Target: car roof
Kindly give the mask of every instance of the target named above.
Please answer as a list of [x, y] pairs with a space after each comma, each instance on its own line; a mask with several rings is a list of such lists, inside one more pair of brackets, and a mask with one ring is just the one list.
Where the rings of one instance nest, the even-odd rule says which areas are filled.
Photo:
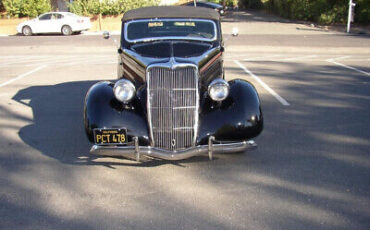
[[[59, 11], [61, 12], [46, 12], [39, 15], [39, 16], [47, 14], [57, 14], [68, 15], [73, 14], [71, 15], [76, 15], [76, 14], [69, 12]], [[78, 14], [77, 16], [79, 16]]]
[[[201, 3], [207, 5], [212, 6], [216, 8], [224, 7], [221, 5], [216, 3], [204, 1], [196, 1], [196, 3]], [[194, 2], [189, 2], [187, 3], [186, 3], [183, 5], [194, 6]]]
[[127, 21], [135, 19], [145, 19], [166, 18], [191, 18], [204, 19], [219, 20], [220, 17], [218, 13], [214, 10], [201, 7], [181, 6], [158, 6], [154, 7], [148, 7], [140, 8], [128, 11], [123, 15], [122, 21]]

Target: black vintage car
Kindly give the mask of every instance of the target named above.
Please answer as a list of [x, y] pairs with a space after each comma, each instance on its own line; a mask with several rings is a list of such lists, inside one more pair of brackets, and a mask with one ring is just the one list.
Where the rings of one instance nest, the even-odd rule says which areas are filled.
[[232, 80], [228, 82], [224, 80], [223, 57], [224, 50], [219, 15], [215, 10], [182, 6], [164, 6], [143, 8], [129, 11], [123, 15], [118, 68], [118, 80], [112, 82], [106, 81], [100, 82], [92, 86], [86, 94], [84, 113], [84, 123], [87, 136], [92, 143], [91, 153], [103, 156], [113, 156], [136, 157], [137, 161], [143, 156], [173, 160], [180, 160], [197, 155], [208, 154], [211, 160], [214, 153], [240, 152], [257, 146], [252, 139], [261, 133], [263, 126], [263, 120], [259, 97], [253, 85], [247, 81], [239, 79]]

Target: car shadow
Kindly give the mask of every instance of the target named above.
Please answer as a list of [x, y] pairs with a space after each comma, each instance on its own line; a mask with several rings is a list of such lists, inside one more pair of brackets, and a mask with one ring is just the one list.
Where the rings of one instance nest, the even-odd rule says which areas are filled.
[[[89, 153], [91, 145], [85, 134], [83, 122], [83, 114], [84, 98], [88, 90], [96, 81], [77, 81], [75, 82], [68, 82], [55, 85], [51, 85], [33, 86], [20, 90], [12, 99], [32, 109], [33, 115], [32, 123], [20, 129], [18, 135], [25, 143], [47, 156], [58, 160], [66, 164], [89, 165], [100, 165], [109, 167], [120, 166], [152, 167], [164, 164], [172, 164], [180, 166], [185, 163], [209, 161], [208, 156], [200, 156], [175, 162], [151, 158], [143, 157], [140, 163], [133, 160], [117, 157], [97, 157]], [[216, 156], [214, 160], [219, 159]]]

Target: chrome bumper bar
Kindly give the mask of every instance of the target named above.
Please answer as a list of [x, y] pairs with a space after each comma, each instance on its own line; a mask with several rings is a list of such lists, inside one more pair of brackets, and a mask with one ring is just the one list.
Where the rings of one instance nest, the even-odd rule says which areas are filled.
[[241, 152], [249, 149], [253, 149], [257, 147], [257, 144], [252, 140], [245, 141], [241, 142], [221, 144], [213, 144], [214, 137], [210, 137], [207, 145], [202, 145], [187, 149], [175, 151], [170, 151], [162, 149], [155, 148], [150, 146], [139, 146], [137, 136], [134, 140], [134, 145], [126, 146], [93, 145], [90, 151], [91, 154], [102, 156], [119, 156], [123, 157], [134, 158], [139, 162], [141, 156], [148, 156], [168, 160], [179, 160], [186, 159], [191, 157], [208, 153], [209, 159], [212, 160], [214, 153], [222, 153]]

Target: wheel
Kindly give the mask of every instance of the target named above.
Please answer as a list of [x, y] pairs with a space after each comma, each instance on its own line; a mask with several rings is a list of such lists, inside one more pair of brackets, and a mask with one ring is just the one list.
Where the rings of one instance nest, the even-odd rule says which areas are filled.
[[28, 26], [24, 26], [22, 29], [22, 34], [25, 36], [31, 36], [32, 34], [32, 29]]
[[63, 35], [71, 35], [72, 34], [72, 30], [70, 26], [66, 25], [62, 27], [61, 31]]

